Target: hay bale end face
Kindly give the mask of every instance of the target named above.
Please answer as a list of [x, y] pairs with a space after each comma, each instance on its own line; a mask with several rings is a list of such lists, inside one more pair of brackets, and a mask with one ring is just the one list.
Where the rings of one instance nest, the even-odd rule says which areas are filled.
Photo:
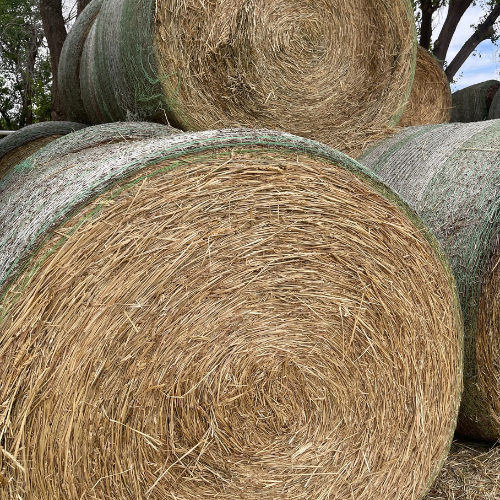
[[[0, 326], [0, 383], [2, 455], [10, 498], [78, 499], [88, 490], [98, 497], [138, 498], [305, 499], [384, 499], [421, 497], [437, 473], [447, 453], [456, 420], [462, 372], [460, 317], [451, 275], [435, 241], [404, 203], [357, 162], [323, 145], [284, 133], [250, 130], [224, 130], [170, 136], [78, 148], [15, 173], [0, 193], [1, 259], [3, 321]], [[12, 221], [12, 209], [23, 218]]]
[[465, 355], [464, 392], [457, 429], [461, 434], [484, 440], [495, 441], [500, 437], [500, 324], [498, 313], [500, 282], [498, 261], [500, 254], [499, 242], [500, 184], [500, 119], [477, 123], [440, 125], [408, 128], [377, 146], [360, 160], [404, 198], [422, 218], [436, 236], [450, 260], [457, 284], [464, 317], [465, 335]]
[[389, 127], [398, 123], [410, 91], [415, 65], [416, 41], [412, 8], [408, 0], [355, 0], [285, 1], [241, 0], [200, 2], [196, 0], [111, 0], [102, 7], [95, 24], [94, 42], [88, 40], [88, 57], [83, 58], [82, 66], [84, 101], [86, 108], [93, 108], [93, 122], [121, 120], [131, 116], [141, 119], [166, 121], [184, 130], [200, 130], [234, 126], [263, 127], [282, 130], [317, 140], [354, 155], [372, 141], [383, 137]]
[[0, 180], [15, 166], [49, 143], [62, 136], [83, 128], [87, 126], [80, 123], [61, 121], [56, 121], [52, 122], [43, 122], [24, 127], [0, 141]]
[[452, 96], [450, 86], [446, 75], [441, 64], [430, 52], [420, 46], [418, 46], [414, 81], [408, 102], [398, 126], [403, 127], [432, 124], [445, 123], [449, 122], [451, 117], [452, 101]]
[[452, 103], [453, 107], [452, 111], [451, 122], [465, 122], [463, 123], [482, 121], [487, 119], [490, 107], [494, 96], [500, 88], [500, 82], [496, 80], [491, 80], [473, 85], [457, 91], [452, 94]]

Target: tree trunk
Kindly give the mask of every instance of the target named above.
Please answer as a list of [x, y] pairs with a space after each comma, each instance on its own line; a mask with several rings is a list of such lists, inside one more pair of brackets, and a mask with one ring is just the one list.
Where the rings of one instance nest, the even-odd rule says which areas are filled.
[[58, 88], [58, 70], [59, 60], [63, 45], [67, 35], [62, 10], [62, 4], [61, 0], [40, 0], [40, 11], [44, 30], [50, 52], [52, 79], [52, 93], [51, 120], [65, 120], [65, 114], [62, 105]]
[[430, 49], [430, 45], [432, 34], [432, 18], [434, 13], [440, 6], [441, 2], [434, 0], [420, 0], [420, 7], [422, 14], [420, 29], [420, 38], [419, 45], [428, 50]]
[[3, 109], [0, 109], [0, 113], [2, 116], [5, 122], [6, 127], [8, 127], [5, 129], [10, 130], [12, 127], [12, 123], [7, 111]]
[[492, 10], [483, 23], [479, 25], [474, 33], [465, 43], [455, 57], [450, 63], [445, 71], [449, 81], [451, 82], [457, 72], [470, 55], [481, 42], [491, 37], [494, 33], [494, 28], [493, 26], [495, 22], [500, 15], [500, 4], [497, 4]]
[[444, 62], [453, 36], [456, 30], [457, 26], [465, 12], [472, 3], [473, 0], [450, 0], [447, 15], [439, 35], [434, 45], [433, 53], [437, 59]]
[[26, 65], [22, 73], [23, 85], [23, 98], [21, 120], [20, 126], [31, 125], [33, 121], [32, 99], [33, 95], [33, 85], [35, 65], [38, 49], [41, 43], [41, 38], [39, 38], [35, 25], [30, 25], [26, 27], [30, 34], [30, 39], [27, 56]]

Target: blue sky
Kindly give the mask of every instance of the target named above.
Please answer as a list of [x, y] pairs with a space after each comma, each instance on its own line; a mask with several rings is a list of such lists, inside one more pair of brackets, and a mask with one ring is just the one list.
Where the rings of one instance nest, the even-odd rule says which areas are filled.
[[[500, 48], [492, 44], [490, 40], [485, 40], [477, 48], [477, 55], [471, 55], [460, 69], [455, 78], [458, 81], [452, 85], [452, 92], [470, 85], [492, 79], [500, 80]], [[477, 22], [483, 16], [483, 11], [481, 7], [471, 7], [467, 10], [458, 26], [450, 46], [447, 56], [447, 61], [450, 62], [466, 40], [472, 35], [473, 31], [470, 25]], [[441, 25], [445, 18], [446, 10], [439, 12], [435, 20], [435, 27], [433, 31], [433, 38], [436, 39], [439, 33]], [[460, 78], [457, 77], [462, 74]]]

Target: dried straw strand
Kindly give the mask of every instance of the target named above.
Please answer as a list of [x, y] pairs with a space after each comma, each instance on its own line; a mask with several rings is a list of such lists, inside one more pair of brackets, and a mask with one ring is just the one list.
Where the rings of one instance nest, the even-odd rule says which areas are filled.
[[496, 500], [500, 495], [500, 449], [497, 445], [493, 446], [484, 443], [467, 441], [462, 439], [456, 439], [453, 443], [448, 457], [441, 472], [429, 492], [422, 500]]

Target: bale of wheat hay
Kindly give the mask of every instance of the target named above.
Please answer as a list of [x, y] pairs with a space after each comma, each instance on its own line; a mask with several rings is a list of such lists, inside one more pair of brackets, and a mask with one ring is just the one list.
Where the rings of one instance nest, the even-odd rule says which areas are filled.
[[445, 123], [449, 122], [451, 117], [452, 97], [450, 86], [446, 75], [441, 64], [431, 53], [422, 47], [418, 45], [417, 52], [415, 75], [410, 96], [402, 117], [397, 126], [403, 127], [432, 124]]
[[465, 88], [457, 91], [452, 94], [452, 108], [451, 122], [474, 122], [486, 120], [494, 97], [500, 88], [500, 82], [496, 80], [489, 80]]
[[83, 128], [87, 126], [79, 123], [63, 121], [56, 121], [52, 122], [42, 122], [24, 127], [0, 141], [0, 180], [15, 166], [47, 144], [62, 136]]
[[186, 130], [201, 130], [232, 126], [264, 127], [288, 131], [298, 135], [319, 140], [344, 151], [354, 154], [375, 138], [381, 138], [389, 127], [397, 124], [410, 91], [415, 66], [416, 42], [412, 9], [408, 0], [320, 0], [313, 2], [298, 0], [281, 0], [273, 2], [258, 0], [205, 1], [191, 0], [109, 0], [102, 7], [86, 43], [81, 69], [82, 93], [88, 115], [97, 123], [128, 119], [167, 120], [173, 125]]
[[58, 86], [64, 110], [68, 119], [82, 123], [92, 123], [85, 110], [85, 107], [81, 96], [80, 83], [80, 71], [81, 59], [86, 39], [104, 0], [92, 0], [84, 9], [76, 19], [64, 43], [61, 53], [58, 69]]
[[499, 257], [500, 191], [500, 119], [474, 123], [411, 127], [375, 147], [360, 160], [369, 167], [409, 203], [428, 225], [441, 244], [450, 261], [456, 280], [464, 317], [465, 339], [464, 392], [458, 424], [458, 432], [471, 437], [494, 441], [500, 437], [500, 343], [498, 311], [500, 269], [497, 265]]
[[2, 458], [9, 498], [80, 499], [87, 491], [97, 498], [268, 499], [368, 499], [419, 498], [436, 475], [446, 455], [456, 421], [462, 377], [461, 329], [458, 304], [450, 271], [434, 239], [404, 203], [357, 162], [321, 144], [281, 132], [234, 129], [183, 134], [78, 148], [49, 158], [47, 149], [0, 189], [1, 274], [0, 379]]

